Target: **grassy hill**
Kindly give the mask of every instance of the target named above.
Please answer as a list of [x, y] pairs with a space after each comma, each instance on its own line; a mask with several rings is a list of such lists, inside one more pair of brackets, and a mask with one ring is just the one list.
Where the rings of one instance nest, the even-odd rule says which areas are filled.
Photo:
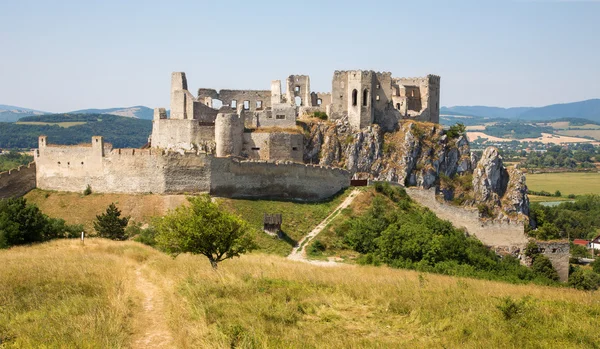
[[204, 257], [183, 255], [174, 259], [146, 246], [133, 242], [115, 242], [99, 239], [88, 239], [83, 246], [79, 241], [65, 240], [0, 251], [0, 342], [8, 347], [162, 347], [263, 348], [455, 347], [597, 348], [597, 319], [600, 314], [600, 294], [567, 289], [527, 285], [517, 285], [378, 267], [344, 265], [328, 268], [292, 261], [273, 255], [253, 254], [224, 262], [216, 273]]
[[91, 142], [91, 136], [104, 136], [106, 142], [112, 143], [114, 147], [129, 147], [138, 148], [146, 144], [152, 128], [152, 121], [104, 114], [51, 114], [39, 116], [30, 116], [21, 118], [18, 123], [0, 123], [0, 148], [37, 148], [39, 135], [47, 135], [49, 143], [70, 145]]
[[49, 113], [41, 111], [31, 109], [14, 106], [8, 105], [0, 105], [0, 122], [13, 122], [18, 120], [23, 117], [27, 116], [47, 114]]
[[111, 108], [101, 109], [88, 109], [80, 110], [69, 112], [69, 114], [108, 114], [126, 117], [138, 118], [139, 119], [152, 120], [153, 116], [153, 109], [143, 106], [134, 106], [132, 107]]

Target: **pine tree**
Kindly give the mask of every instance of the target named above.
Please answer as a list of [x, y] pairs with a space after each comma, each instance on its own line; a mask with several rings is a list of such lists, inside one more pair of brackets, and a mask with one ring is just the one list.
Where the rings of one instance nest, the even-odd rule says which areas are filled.
[[125, 233], [125, 228], [129, 222], [129, 217], [120, 218], [121, 212], [115, 205], [113, 202], [108, 207], [105, 213], [96, 216], [97, 219], [94, 223], [94, 228], [100, 237], [116, 240], [125, 240], [127, 237]]

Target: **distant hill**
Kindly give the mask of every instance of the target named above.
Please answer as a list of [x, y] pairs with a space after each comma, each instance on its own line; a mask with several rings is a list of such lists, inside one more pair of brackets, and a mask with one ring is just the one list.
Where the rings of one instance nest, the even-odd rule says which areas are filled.
[[443, 107], [439, 110], [441, 114], [452, 115], [456, 115], [475, 116], [489, 118], [504, 118], [516, 120], [534, 121], [547, 120], [551, 120], [563, 118], [578, 118], [587, 119], [596, 122], [600, 122], [600, 99], [592, 99], [583, 101], [570, 103], [549, 105], [544, 107], [522, 107], [506, 108], [479, 106], [465, 106]]
[[39, 135], [48, 135], [48, 143], [70, 145], [91, 142], [91, 137], [96, 135], [103, 136], [108, 143], [112, 143], [114, 147], [123, 148], [127, 147], [138, 148], [146, 144], [152, 128], [152, 122], [148, 120], [142, 120], [130, 117], [123, 117], [107, 114], [50, 114], [39, 116], [30, 116], [21, 118], [18, 123], [0, 123], [0, 148], [37, 148]]
[[443, 107], [439, 110], [441, 114], [456, 115], [460, 115], [475, 116], [491, 118], [506, 118], [508, 119], [517, 118], [520, 114], [534, 108], [526, 107], [522, 107], [504, 108], [498, 107], [476, 106], [456, 106], [452, 107]]
[[25, 116], [39, 115], [48, 114], [47, 112], [35, 110], [27, 108], [20, 107], [8, 105], [0, 105], [0, 122], [12, 122], [16, 121]]
[[69, 114], [108, 114], [126, 117], [138, 118], [139, 119], [152, 120], [153, 116], [153, 109], [143, 106], [134, 106], [132, 107], [115, 108], [101, 109], [88, 109], [80, 110], [69, 112]]

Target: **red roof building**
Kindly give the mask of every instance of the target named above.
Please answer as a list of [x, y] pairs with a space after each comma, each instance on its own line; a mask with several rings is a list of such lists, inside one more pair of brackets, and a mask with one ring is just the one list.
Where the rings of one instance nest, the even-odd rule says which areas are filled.
[[590, 241], [588, 240], [578, 239], [574, 239], [573, 242], [573, 244], [577, 245], [586, 246], [584, 247], [589, 247]]

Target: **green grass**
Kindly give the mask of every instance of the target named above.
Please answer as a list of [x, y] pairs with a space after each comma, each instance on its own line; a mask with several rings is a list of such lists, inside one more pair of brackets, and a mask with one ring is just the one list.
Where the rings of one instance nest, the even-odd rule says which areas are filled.
[[530, 202], [551, 202], [564, 201], [573, 200], [566, 197], [543, 196], [533, 195], [528, 195]]
[[[567, 172], [565, 173], [526, 174], [527, 185], [530, 190], [535, 191], [545, 191], [553, 193], [558, 189], [564, 197], [570, 194], [580, 195], [587, 194], [600, 194], [600, 173], [577, 173]], [[543, 201], [552, 201], [550, 199]]]
[[[343, 200], [350, 193], [351, 189], [348, 189], [329, 200], [322, 202], [310, 203], [283, 201], [261, 200], [229, 199], [219, 199], [219, 203], [226, 209], [239, 215], [250, 223], [251, 226], [259, 230], [257, 241], [261, 251], [285, 256], [289, 254], [296, 243], [314, 228], [334, 210]], [[268, 235], [262, 232], [263, 224], [263, 217], [264, 213], [282, 213], [282, 230], [285, 235], [285, 239], [279, 239]]]
[[27, 125], [55, 125], [64, 128], [68, 128], [74, 126], [83, 125], [87, 123], [88, 122], [54, 122], [56, 123], [50, 122], [28, 122], [22, 121], [24, 122], [16, 122], [16, 124]]

